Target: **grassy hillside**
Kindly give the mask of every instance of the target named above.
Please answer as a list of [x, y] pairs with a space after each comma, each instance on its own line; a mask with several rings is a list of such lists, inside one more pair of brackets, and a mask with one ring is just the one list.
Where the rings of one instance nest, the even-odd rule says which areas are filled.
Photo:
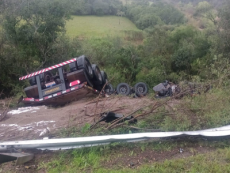
[[100, 17], [96, 16], [72, 16], [72, 20], [67, 21], [66, 26], [66, 31], [68, 36], [73, 37], [79, 36], [86, 37], [99, 36], [99, 37], [103, 36], [112, 35], [120, 35], [124, 33], [124, 31], [130, 31], [128, 30], [134, 31], [138, 31], [138, 28], [128, 19], [124, 17], [112, 16], [104, 16]]

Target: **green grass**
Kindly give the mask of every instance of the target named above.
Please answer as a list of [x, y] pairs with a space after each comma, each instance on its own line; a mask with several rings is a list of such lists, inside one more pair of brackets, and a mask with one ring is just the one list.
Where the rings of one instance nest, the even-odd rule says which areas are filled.
[[[100, 173], [109, 172], [115, 172], [119, 173], [132, 172], [157, 172], [155, 173], [162, 172], [208, 172], [230, 172], [230, 152], [229, 143], [226, 139], [225, 141], [219, 142], [215, 141], [211, 142], [205, 141], [198, 141], [193, 143], [185, 142], [179, 142], [173, 141], [169, 142], [165, 141], [160, 142], [155, 142], [132, 144], [113, 144], [106, 146], [88, 148], [78, 149], [70, 151], [65, 151], [61, 152], [48, 162], [43, 162], [38, 166], [38, 170], [44, 170], [51, 173], [66, 172], [96, 172]], [[137, 159], [141, 157], [138, 155], [146, 150], [149, 151], [153, 150], [162, 153], [171, 151], [179, 147], [184, 148], [188, 152], [194, 153], [182, 159], [182, 157], [174, 158], [173, 156], [159, 162], [153, 162], [149, 163], [148, 159], [139, 167], [129, 168], [127, 164], [120, 164], [122, 163], [114, 164], [110, 162], [114, 160], [119, 159], [125, 156], [127, 159], [133, 157]], [[208, 152], [201, 154], [194, 147], [193, 149], [192, 145], [212, 149]], [[141, 149], [140, 153], [136, 153], [138, 148], [142, 148]], [[127, 163], [128, 163], [126, 159], [125, 161]]]
[[122, 35], [126, 31], [139, 31], [137, 27], [128, 19], [124, 17], [112, 16], [72, 16], [71, 20], [67, 21], [66, 26], [66, 34], [72, 38], [77, 36], [80, 37], [93, 37], [112, 36], [118, 36]]

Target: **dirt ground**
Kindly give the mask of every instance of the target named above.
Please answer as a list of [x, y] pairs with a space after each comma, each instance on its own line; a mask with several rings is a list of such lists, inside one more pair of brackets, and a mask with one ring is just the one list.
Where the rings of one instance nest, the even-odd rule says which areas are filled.
[[94, 120], [98, 118], [100, 113], [108, 111], [113, 111], [118, 113], [125, 114], [129, 113], [138, 108], [148, 105], [151, 101], [146, 98], [135, 98], [116, 96], [112, 96], [108, 98], [102, 98], [97, 102], [98, 98], [86, 98], [72, 103], [62, 107], [56, 107], [56, 108], [44, 106], [23, 107], [13, 110], [9, 111], [5, 119], [0, 122], [0, 141], [24, 140], [33, 139], [40, 139], [54, 133], [59, 130], [70, 126], [83, 127], [86, 123], [93, 124]]

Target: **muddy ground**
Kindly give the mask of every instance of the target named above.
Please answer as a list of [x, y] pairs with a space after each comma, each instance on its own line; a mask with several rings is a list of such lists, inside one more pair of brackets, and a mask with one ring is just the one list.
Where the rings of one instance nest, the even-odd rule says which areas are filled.
[[108, 111], [113, 111], [122, 114], [126, 114], [131, 112], [146, 105], [150, 104], [150, 100], [146, 98], [135, 98], [116, 96], [112, 96], [108, 98], [101, 98], [97, 102], [98, 98], [86, 98], [61, 107], [34, 106], [32, 107], [20, 107], [17, 109], [10, 110], [7, 115], [6, 118], [0, 121], [0, 141], [24, 140], [33, 139], [41, 139], [52, 134], [61, 129], [71, 127], [73, 126], [81, 128], [83, 126], [87, 123], [92, 124], [99, 118], [100, 113]]

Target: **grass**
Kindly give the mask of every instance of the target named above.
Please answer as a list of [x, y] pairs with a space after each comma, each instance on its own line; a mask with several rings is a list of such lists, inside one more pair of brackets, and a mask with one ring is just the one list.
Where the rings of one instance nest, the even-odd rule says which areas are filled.
[[[199, 141], [188, 143], [190, 142], [178, 142], [174, 141], [151, 142], [145, 143], [117, 144], [113, 144], [106, 146], [88, 148], [78, 149], [70, 151], [64, 151], [55, 156], [50, 162], [41, 162], [37, 170], [44, 170], [51, 173], [66, 172], [99, 172], [97, 173], [106, 172], [118, 172], [116, 173], [130, 172], [169, 172], [230, 172], [230, 150], [228, 141], [216, 142]], [[174, 158], [173, 153], [181, 147], [189, 153], [189, 156]], [[153, 151], [152, 157], [157, 157], [158, 153], [166, 156], [161, 162], [147, 159], [151, 154], [147, 156], [141, 153], [149, 153]], [[135, 160], [140, 159], [143, 164], [135, 167], [130, 167], [128, 163], [133, 159]], [[210, 151], [205, 153], [200, 154], [196, 148], [190, 147], [195, 145], [199, 148], [210, 148]], [[217, 150], [213, 148], [217, 146]], [[125, 161], [121, 159], [125, 157]]]
[[80, 37], [94, 37], [113, 36], [119, 36], [124, 34], [124, 32], [129, 31], [139, 31], [139, 29], [128, 19], [124, 17], [112, 16], [72, 16], [72, 20], [67, 21], [66, 26], [66, 34], [72, 38], [77, 36]]

